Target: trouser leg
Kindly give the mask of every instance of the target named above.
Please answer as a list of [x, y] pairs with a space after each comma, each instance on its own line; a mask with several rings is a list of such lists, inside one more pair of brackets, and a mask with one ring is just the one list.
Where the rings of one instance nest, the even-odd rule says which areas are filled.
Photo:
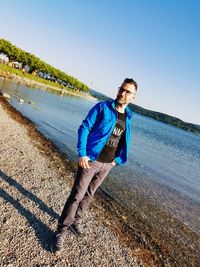
[[68, 226], [72, 224], [75, 218], [77, 222], [81, 220], [93, 196], [97, 189], [106, 177], [108, 173], [112, 167], [111, 163], [103, 163], [97, 161], [93, 162], [90, 162], [90, 169], [84, 169], [80, 167], [78, 168], [77, 175], [71, 192], [66, 202], [58, 222], [58, 231], [63, 233], [67, 231]]
[[85, 194], [83, 198], [80, 202], [76, 212], [75, 217], [74, 224], [80, 224], [85, 212], [87, 209], [92, 200], [95, 193], [98, 188], [102, 183], [107, 176], [109, 172], [112, 167], [112, 164], [110, 163], [102, 163], [96, 161], [90, 165], [94, 164], [101, 165], [97, 167], [99, 167], [99, 171], [95, 174], [91, 181]]
[[75, 215], [80, 202], [83, 198], [86, 193], [88, 187], [96, 171], [97, 171], [96, 168], [84, 169], [80, 167], [79, 166], [77, 173], [70, 195], [67, 200], [64, 207], [58, 222], [58, 232], [66, 232], [68, 226], [72, 224], [74, 220]]

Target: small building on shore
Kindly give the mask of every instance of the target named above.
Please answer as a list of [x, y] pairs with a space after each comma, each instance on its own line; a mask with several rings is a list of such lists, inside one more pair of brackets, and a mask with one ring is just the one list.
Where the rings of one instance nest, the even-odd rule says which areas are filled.
[[11, 66], [17, 69], [22, 69], [22, 63], [17, 61], [15, 61], [10, 63], [13, 65]]
[[7, 65], [9, 63], [9, 59], [7, 55], [2, 53], [0, 55], [0, 63], [3, 64]]

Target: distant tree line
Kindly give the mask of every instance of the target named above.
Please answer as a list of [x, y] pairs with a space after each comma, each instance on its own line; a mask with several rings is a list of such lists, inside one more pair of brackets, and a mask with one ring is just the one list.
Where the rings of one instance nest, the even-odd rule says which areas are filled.
[[57, 69], [46, 63], [39, 58], [34, 55], [23, 50], [11, 44], [10, 42], [3, 39], [0, 39], [0, 53], [7, 55], [10, 61], [17, 61], [21, 63], [22, 63], [23, 68], [25, 66], [29, 66], [29, 72], [32, 73], [38, 71], [45, 73], [47, 73], [56, 80], [58, 80], [62, 81], [66, 84], [67, 84], [71, 85], [71, 89], [72, 88], [86, 92], [90, 92], [88, 86], [84, 84], [77, 79]]
[[[190, 123], [185, 122], [175, 117], [162, 113], [154, 111], [148, 110], [146, 109], [131, 103], [132, 104], [129, 104], [130, 109], [137, 113], [142, 114], [140, 115], [146, 116], [164, 123], [169, 124], [187, 131], [190, 132], [200, 135], [200, 125], [198, 125]], [[96, 90], [91, 89], [91, 94], [99, 100], [112, 100], [112, 98], [110, 98], [103, 94], [95, 91]]]
[[145, 109], [141, 107], [134, 104], [130, 104], [129, 106], [133, 111], [138, 113], [144, 116], [147, 116], [159, 121], [169, 124], [187, 131], [200, 135], [200, 125], [198, 125], [190, 123], [185, 122], [175, 117], [162, 113]]

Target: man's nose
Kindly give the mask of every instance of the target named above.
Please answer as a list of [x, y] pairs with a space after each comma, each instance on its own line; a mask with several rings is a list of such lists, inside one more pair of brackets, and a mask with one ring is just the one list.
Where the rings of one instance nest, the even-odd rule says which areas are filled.
[[121, 94], [122, 96], [126, 96], [126, 91], [122, 91]]

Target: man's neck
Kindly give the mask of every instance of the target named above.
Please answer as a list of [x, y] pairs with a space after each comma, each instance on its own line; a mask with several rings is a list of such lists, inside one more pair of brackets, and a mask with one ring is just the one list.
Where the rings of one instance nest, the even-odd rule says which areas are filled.
[[126, 106], [127, 108], [127, 104], [120, 104], [116, 102], [115, 105], [116, 110], [121, 113], [124, 113], [125, 111]]

